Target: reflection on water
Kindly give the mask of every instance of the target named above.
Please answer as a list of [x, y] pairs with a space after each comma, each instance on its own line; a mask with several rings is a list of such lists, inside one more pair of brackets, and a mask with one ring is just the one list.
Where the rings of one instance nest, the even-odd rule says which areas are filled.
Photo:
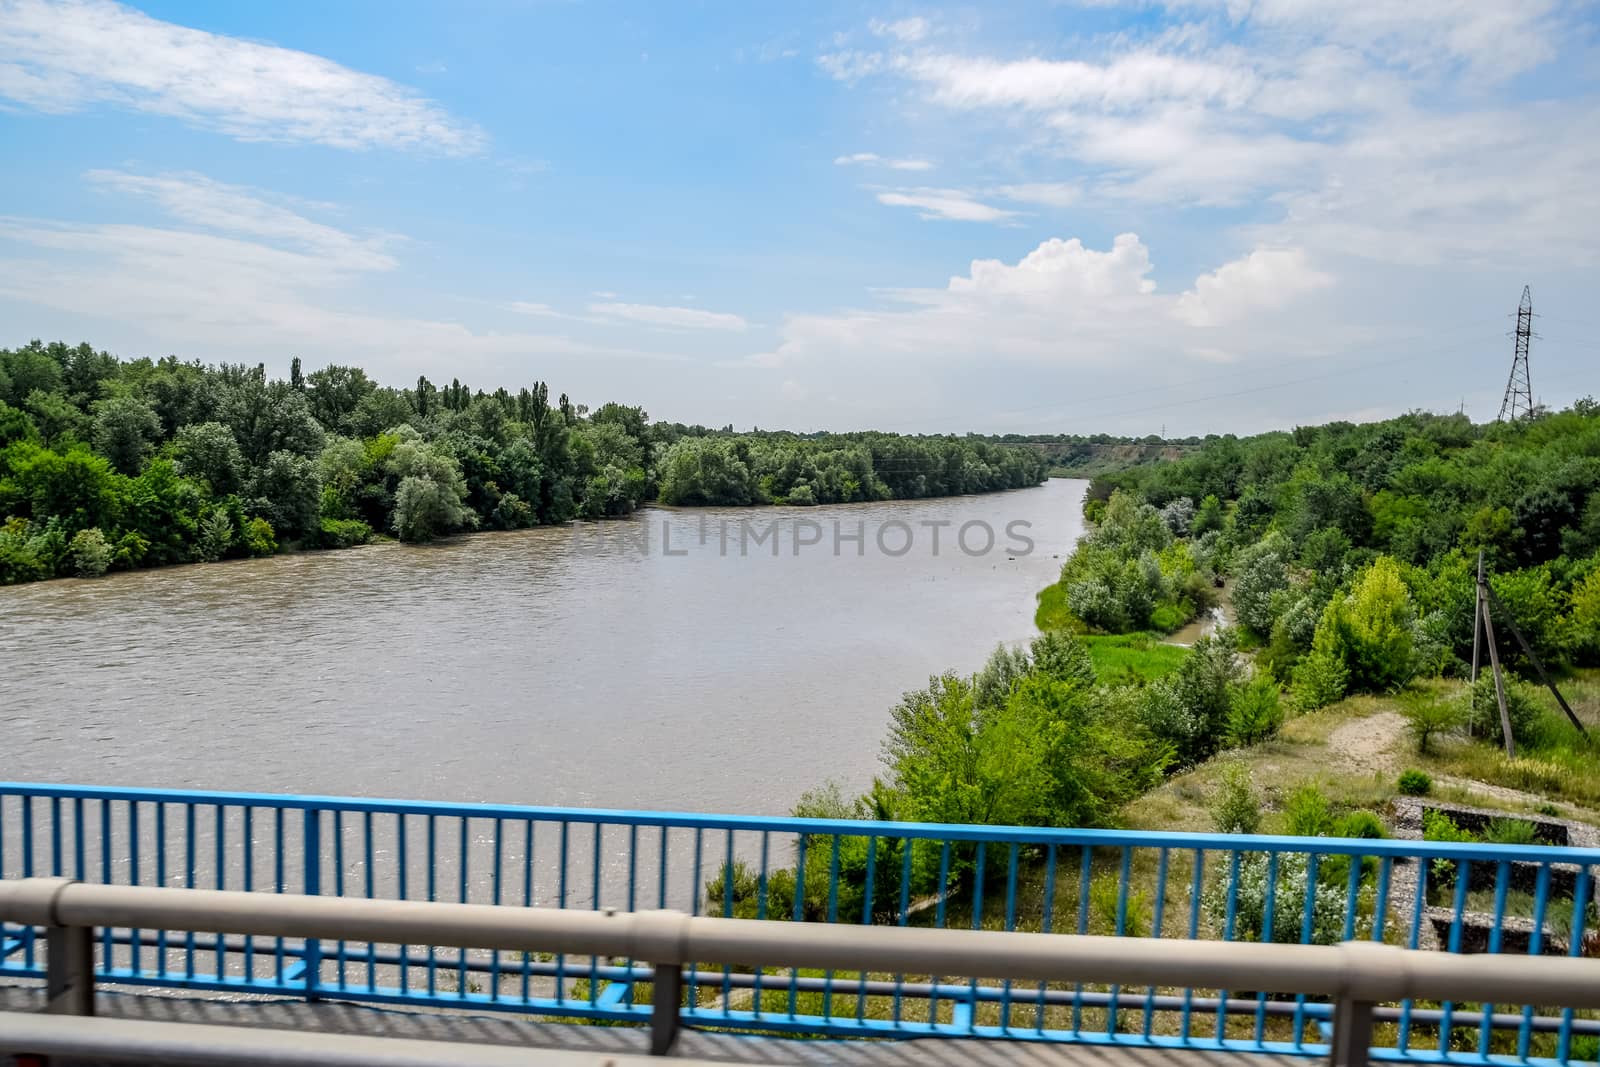
[[[792, 509], [647, 510], [629, 521], [472, 536], [432, 546], [386, 545], [0, 589], [0, 744], [9, 778], [25, 780], [782, 814], [803, 791], [830, 777], [862, 789], [874, 773], [888, 710], [901, 691], [946, 668], [974, 670], [997, 642], [1031, 636], [1034, 592], [1052, 578], [1081, 531], [1082, 481], [1053, 480], [1038, 489], [934, 501]], [[994, 551], [970, 556], [953, 544], [960, 526], [976, 521], [996, 531]], [[766, 541], [739, 554], [739, 528], [748, 519], [761, 530], [779, 518], [777, 554]], [[1037, 546], [1029, 555], [1007, 555], [1007, 524], [1020, 520]], [[892, 530], [879, 544], [874, 532], [899, 520], [914, 536]], [[858, 522], [866, 526], [865, 546], [848, 541]], [[969, 549], [983, 545], [982, 527], [972, 527]], [[847, 540], [833, 553], [836, 521]]]

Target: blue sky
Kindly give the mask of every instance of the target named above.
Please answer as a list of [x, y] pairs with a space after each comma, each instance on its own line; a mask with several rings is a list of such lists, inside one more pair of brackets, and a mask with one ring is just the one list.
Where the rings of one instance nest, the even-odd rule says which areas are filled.
[[59, 3], [0, 1], [0, 345], [41, 337], [88, 341], [121, 354], [289, 364], [357, 363], [388, 384], [457, 378], [482, 389], [543, 379], [582, 402], [640, 402], [656, 417], [721, 425], [957, 431], [1246, 432], [1330, 418], [1373, 418], [1420, 406], [1494, 416], [1510, 358], [1509, 314], [1530, 283], [1543, 336], [1532, 351], [1535, 393], [1554, 406], [1599, 389], [1600, 59], [1595, 6], [1566, 0], [1465, 4], [1433, 0], [1188, 0], [998, 5], [666, 3]]

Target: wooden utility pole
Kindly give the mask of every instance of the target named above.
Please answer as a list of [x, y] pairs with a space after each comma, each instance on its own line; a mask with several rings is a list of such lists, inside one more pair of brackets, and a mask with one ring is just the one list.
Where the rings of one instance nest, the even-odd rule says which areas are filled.
[[1493, 630], [1491, 607], [1499, 610], [1519, 645], [1544, 684], [1551, 691], [1560, 707], [1578, 731], [1587, 737], [1587, 730], [1572, 710], [1511, 616], [1500, 603], [1486, 579], [1484, 552], [1480, 550], [1478, 557], [1477, 587], [1474, 617], [1473, 659], [1471, 673], [1474, 701], [1476, 697], [1476, 684], [1480, 669], [1480, 636], [1487, 646], [1494, 676], [1496, 696], [1508, 757], [1515, 757], [1515, 747], [1509, 720], [1504, 681]]
[[[1483, 575], [1483, 549], [1478, 551], [1478, 601], [1474, 619], [1474, 627], [1483, 626], [1483, 639], [1490, 648], [1490, 666], [1494, 671], [1494, 701], [1498, 702], [1501, 715], [1501, 732], [1506, 738], [1506, 756], [1514, 758], [1517, 754], [1517, 742], [1510, 734], [1510, 714], [1506, 709], [1506, 683], [1499, 668], [1499, 649], [1494, 647], [1494, 624], [1490, 620], [1490, 585]], [[1477, 629], [1474, 632], [1472, 659], [1472, 680], [1478, 681]], [[1475, 685], [1471, 695], [1477, 700], [1477, 689]]]

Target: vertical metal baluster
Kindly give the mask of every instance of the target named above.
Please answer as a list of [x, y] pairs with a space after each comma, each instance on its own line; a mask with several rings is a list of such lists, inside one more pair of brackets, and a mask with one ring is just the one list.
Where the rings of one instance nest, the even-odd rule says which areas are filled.
[[[1499, 954], [1501, 950], [1504, 915], [1509, 880], [1510, 866], [1507, 861], [1497, 861], [1494, 918], [1494, 923], [1490, 931], [1488, 946], [1488, 954]], [[1483, 1004], [1483, 1012], [1479, 1037], [1479, 1054], [1487, 1057], [1493, 1019], [1494, 1005], [1491, 1001]]]
[[[1580, 868], [1573, 898], [1573, 906], [1568, 938], [1569, 944], [1568, 953], [1569, 957], [1579, 957], [1582, 953], [1591, 885], [1592, 868], [1586, 865]], [[1572, 1028], [1575, 1013], [1573, 1007], [1563, 1007], [1558, 1034], [1556, 1059], [1563, 1064], [1570, 1060]]]
[[[197, 875], [196, 804], [188, 801], [185, 805], [185, 887], [191, 889], [196, 887]], [[192, 929], [185, 932], [185, 977], [192, 981], [195, 977], [195, 964], [194, 957], [196, 945], [195, 933]]]
[[[725, 852], [723, 872], [723, 898], [721, 902], [721, 915], [725, 918], [734, 918], [734, 857], [735, 853], [734, 831], [730, 828], [725, 835]], [[725, 1016], [729, 1009], [731, 989], [731, 966], [725, 962], [723, 967], [722, 1000]]]
[[[1241, 852], [1237, 849], [1230, 851], [1229, 875], [1223, 941], [1234, 941], [1237, 913], [1237, 900], [1241, 861]], [[1216, 1018], [1216, 1040], [1220, 1043], [1225, 1043], [1226, 1039], [1225, 1023], [1226, 1019], [1225, 1007], [1229, 998], [1229, 990], [1220, 989], [1218, 999], [1218, 1008]]]
[[[111, 800], [102, 798], [99, 803], [101, 860], [101, 884], [112, 884], [112, 865], [111, 861], [112, 841], [112, 829]], [[102, 958], [103, 969], [108, 973], [114, 969], [114, 943], [112, 929], [108, 926], [102, 928], [103, 953]], [[31, 938], [27, 962], [32, 962]]]
[[[84, 806], [85, 802], [81, 796], [73, 799], [74, 839], [74, 865], [75, 873], [74, 877], [81, 881], [86, 878], [86, 850], [84, 837], [85, 831]], [[3, 823], [3, 817], [0, 817], [0, 823]]]
[[[1151, 936], [1158, 939], [1163, 936], [1164, 915], [1169, 869], [1169, 850], [1163, 846], [1158, 853], [1158, 865], [1156, 893], [1152, 921]], [[1156, 995], [1158, 986], [1146, 986], [1141, 1031], [1142, 1036], [1148, 1040], [1151, 1035], [1153, 1023], [1153, 999]]]
[[[702, 874], [703, 839], [703, 828], [696, 826], [694, 837], [694, 852], [692, 868], [691, 901], [690, 916], [698, 916], [703, 891]], [[691, 960], [688, 967], [686, 1001], [687, 1006], [692, 1013], [698, 1007], [698, 990], [697, 986], [698, 972], [697, 962]]]
[[[226, 806], [218, 803], [215, 807], [215, 870], [214, 874], [215, 888], [220, 890], [226, 888], [226, 859], [225, 848]], [[215, 937], [216, 981], [222, 982], [226, 974], [225, 945], [224, 936], [220, 932]]]
[[[1276, 885], [1278, 878], [1279, 852], [1268, 852], [1264, 907], [1263, 910], [1261, 940], [1264, 944], [1274, 942], [1275, 927]], [[1254, 1039], [1259, 1046], [1264, 1038], [1266, 991], [1258, 991], [1254, 1028]], [[1225, 1019], [1225, 1004], [1219, 1010], [1221, 1017]]]
[[[837, 923], [838, 889], [842, 841], [840, 834], [835, 833], [832, 837], [832, 846], [829, 871], [828, 892], [828, 901], [826, 919], [829, 924]], [[833, 968], [827, 968], [824, 975], [823, 1018], [831, 1020], [834, 972]]]
[[[899, 898], [897, 912], [897, 925], [904, 927], [908, 925], [913, 861], [914, 839], [901, 837], [901, 849], [902, 855]], [[892, 1009], [892, 1025], [898, 1029], [902, 1021], [904, 973], [898, 971], [894, 977], [894, 989]]]
[[[795, 884], [793, 906], [793, 921], [803, 921], [805, 888], [804, 868], [807, 849], [808, 836], [802, 833], [798, 838]], [[790, 968], [790, 981], [787, 996], [787, 1014], [791, 1020], [796, 1016], [798, 968]]]
[[[469, 852], [470, 816], [459, 816], [459, 835], [458, 902], [467, 904], [469, 896]], [[457, 949], [457, 999], [465, 999], [469, 992], [469, 985], [466, 948], [461, 947]]]
[[658, 908], [664, 910], [667, 906], [667, 888], [668, 882], [669, 826], [661, 825], [658, 879]]
[[[935, 924], [937, 928], [945, 928], [952, 846], [950, 840], [943, 840], [940, 846], [940, 859], [939, 876], [935, 910]], [[940, 974], [930, 975], [929, 1024], [936, 1025], [939, 998]]]
[[[560, 825], [559, 850], [558, 898], [557, 908], [566, 909], [568, 876], [569, 823], [563, 819]], [[561, 1001], [565, 1000], [565, 953], [557, 953], [556, 958], [556, 1000]]]
[[[1057, 863], [1056, 844], [1047, 845], [1044, 897], [1042, 904], [1041, 933], [1053, 933], [1053, 914], [1056, 891], [1056, 873]], [[1036, 1009], [1036, 1033], [1043, 1034], [1046, 1023], [1046, 1004], [1047, 982], [1040, 981]]]
[[[1551, 870], [1549, 862], [1541, 862], [1537, 875], [1533, 924], [1529, 944], [1528, 954], [1535, 956], [1542, 954], [1544, 928], [1547, 916]], [[1523, 1060], [1528, 1058], [1531, 1039], [1534, 1005], [1523, 1005], [1522, 1017], [1518, 1032], [1517, 1057]]]
[[[1131, 848], [1124, 846], [1121, 851], [1121, 861], [1118, 879], [1118, 895], [1115, 926], [1115, 934], [1118, 938], [1126, 936], [1126, 932], [1128, 897], [1131, 878]], [[1107, 1013], [1106, 1032], [1108, 1036], [1115, 1036], [1116, 1030], [1120, 991], [1120, 985], [1114, 983], [1111, 987]]]
[[[598, 910], [602, 907], [601, 894], [602, 873], [601, 868], [603, 824], [596, 822], [593, 829], [594, 839], [592, 861], [592, 910]], [[597, 1005], [598, 993], [598, 957], [591, 953], [588, 998], [591, 1009]]]
[[[425, 817], [426, 881], [427, 901], [432, 902], [437, 901], [437, 837], [436, 816], [430, 813]], [[435, 997], [437, 990], [437, 947], [430, 942], [427, 948], [426, 979], [427, 994], [430, 998]]]
[[[1300, 937], [1300, 944], [1310, 944], [1313, 938], [1315, 913], [1315, 893], [1319, 877], [1320, 854], [1313, 852], [1308, 855], [1305, 897], [1302, 902], [1302, 925]], [[1298, 992], [1295, 998], [1295, 1010], [1293, 1018], [1293, 1044], [1300, 1045], [1304, 1040], [1306, 995]]]
[[[138, 816], [139, 802], [131, 799], [127, 804], [129, 844], [129, 866], [128, 885], [135, 886], [140, 885], [139, 821]], [[129, 949], [130, 953], [130, 972], [136, 976], [142, 974], [142, 930], [133, 927], [130, 931]]]
[[[1202, 899], [1204, 863], [1204, 851], [1197, 848], [1194, 852], [1193, 871], [1190, 893], [1190, 910], [1187, 939], [1192, 941], [1197, 940]], [[1185, 987], [1181, 1020], [1180, 1039], [1187, 1044], [1191, 1036], [1191, 1024], [1193, 1004], [1193, 987]]]
[[[1432, 861], [1420, 855], [1417, 859], [1416, 891], [1411, 926], [1407, 947], [1413, 950], [1418, 948], [1427, 893], [1427, 881]], [[1401, 1018], [1397, 1036], [1397, 1052], [1402, 1055], [1406, 1054], [1409, 1044], [1413, 1003], [1411, 999], [1401, 1001]]]
[[[365, 867], [364, 882], [364, 894], [367, 899], [373, 899], [376, 894], [376, 873], [374, 839], [374, 814], [369, 810], [363, 813], [364, 863]], [[376, 946], [370, 939], [367, 943], [366, 958], [367, 992], [371, 993], [376, 991]]]
[[[760, 867], [758, 877], [756, 919], [761, 920], [767, 919], [768, 895], [768, 877], [770, 838], [770, 832], [764, 830], [761, 834]], [[763, 968], [758, 962], [754, 969], [752, 1000], [754, 1017], [760, 1019], [762, 1011], [762, 984]]]
[[[165, 888], [167, 882], [165, 802], [155, 801], [156, 886]], [[167, 932], [164, 927], [157, 931], [156, 943], [157, 961], [157, 972], [160, 978], [165, 980], [168, 971], [167, 958]]]
[[1357, 917], [1360, 882], [1364, 867], [1366, 856], [1352, 855], [1347, 857], [1349, 861], [1349, 871], [1346, 888], [1347, 892], [1346, 901], [1345, 917], [1341, 940], [1349, 941], [1354, 939], [1356, 921]]
[[[499, 906], [502, 902], [503, 833], [504, 820], [497, 816], [493, 821], [494, 830], [493, 857], [492, 903]], [[501, 954], [499, 949], [492, 950], [489, 996], [491, 1001], [499, 1001], [500, 992]]]
[[[334, 820], [335, 868], [335, 895], [342, 899], [345, 895], [346, 866], [344, 860], [344, 829], [343, 810], [335, 809], [333, 813]], [[347, 989], [347, 942], [341, 938], [337, 943], [337, 973], [339, 990]]]
[[[1454, 912], [1448, 942], [1448, 951], [1454, 954], [1460, 954], [1466, 902], [1470, 880], [1471, 861], [1464, 858], [1457, 863], [1453, 908]], [[1453, 1031], [1454, 1002], [1446, 999], [1441, 1006], [1441, 1018], [1439, 1034], [1439, 1053], [1444, 1054], [1449, 1051], [1449, 1044]]]
[[61, 877], [63, 873], [62, 864], [63, 847], [61, 838], [62, 832], [60, 813], [60, 797], [50, 797], [51, 845], [51, 874], [56, 877]]
[[[1016, 897], [1018, 870], [1019, 846], [1013, 842], [1008, 848], [1007, 880], [1004, 927], [1007, 932], [1014, 932], [1016, 921]], [[1012, 1000], [1012, 980], [1008, 977], [1003, 980], [1001, 999], [1000, 1026], [1003, 1033], [1008, 1032], [1010, 1027]]]
[[[284, 874], [285, 850], [284, 833], [285, 813], [283, 807], [276, 807], [274, 811], [275, 833], [275, 859], [274, 872], [275, 892], [281, 895], [284, 891]], [[281, 987], [284, 979], [285, 948], [283, 936], [277, 936], [275, 948], [275, 963], [277, 984]]]
[[[397, 895], [399, 900], [408, 900], [407, 815], [398, 811], [395, 815], [395, 830], [397, 845]], [[399, 984], [402, 995], [409, 995], [409, 944], [398, 945], [399, 953]]]
[[[1079, 876], [1079, 896], [1077, 910], [1077, 934], [1082, 935], [1086, 934], [1088, 928], [1090, 887], [1092, 879], [1092, 855], [1089, 846], [1082, 846]], [[1076, 1036], [1081, 1032], [1082, 1020], [1082, 983], [1074, 983], [1074, 991], [1071, 1024], [1072, 1033]]]
[[[873, 899], [876, 868], [877, 836], [869, 836], [861, 924], [870, 926], [873, 921]], [[864, 1020], [866, 1004], [866, 984], [870, 972], [864, 969], [857, 971], [858, 990], [855, 1017], [858, 1024]]]
[[[525, 861], [523, 903], [523, 907], [532, 907], [535, 899], [535, 882], [534, 878], [535, 854], [534, 819], [528, 818], [524, 824], [524, 853]], [[525, 951], [522, 955], [521, 998], [525, 1004], [530, 998], [530, 954]]]

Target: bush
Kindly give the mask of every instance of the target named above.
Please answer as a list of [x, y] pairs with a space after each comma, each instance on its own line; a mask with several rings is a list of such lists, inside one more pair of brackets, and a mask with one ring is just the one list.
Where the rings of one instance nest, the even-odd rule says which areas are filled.
[[[1307, 897], [1308, 861], [1304, 853], [1281, 853], [1277, 859], [1272, 926], [1269, 937], [1264, 937], [1269, 860], [1267, 855], [1257, 853], [1245, 856], [1240, 862], [1238, 883], [1234, 901], [1234, 939], [1245, 941], [1269, 940], [1280, 943], [1300, 943]], [[1319, 883], [1312, 888], [1312, 915], [1310, 944], [1334, 945], [1342, 940], [1345, 908], [1344, 889], [1336, 885]], [[1202, 899], [1211, 920], [1220, 927], [1225, 924], [1228, 902], [1226, 879], [1212, 885]]]
[[354, 519], [346, 520], [327, 518], [320, 519], [318, 543], [325, 548], [347, 548], [366, 543], [372, 538], [372, 529], [367, 523]]
[[1308, 782], [1303, 784], [1291, 794], [1284, 808], [1286, 831], [1290, 836], [1310, 837], [1325, 836], [1333, 826], [1333, 816], [1329, 800], [1316, 783]]
[[1277, 683], [1262, 673], [1245, 685], [1234, 687], [1231, 693], [1227, 721], [1227, 732], [1229, 744], [1237, 746], [1253, 745], [1274, 736], [1282, 724], [1284, 716]]
[[196, 543], [195, 554], [198, 559], [205, 562], [213, 562], [222, 558], [232, 546], [234, 539], [234, 531], [233, 522], [226, 508], [216, 507], [210, 511], [200, 524], [199, 537]]
[[1424, 796], [1430, 794], [1432, 787], [1432, 779], [1427, 773], [1419, 769], [1412, 768], [1405, 771], [1399, 776], [1397, 786], [1400, 793], [1407, 796]]
[[1300, 709], [1308, 711], [1323, 707], [1343, 698], [1348, 688], [1349, 673], [1340, 657], [1325, 649], [1314, 651], [1299, 662], [1293, 672], [1292, 693], [1296, 704]]
[[1417, 752], [1426, 756], [1430, 750], [1430, 742], [1435, 736], [1457, 728], [1465, 721], [1465, 709], [1454, 697], [1433, 697], [1414, 695], [1402, 701], [1401, 712], [1406, 721], [1406, 726], [1415, 743]]
[[91, 527], [75, 533], [67, 549], [79, 577], [97, 577], [105, 574], [112, 561], [115, 552], [99, 529]]
[[1249, 767], [1240, 761], [1230, 761], [1223, 768], [1211, 812], [1217, 832], [1228, 834], [1253, 834], [1258, 830], [1262, 816], [1260, 799], [1255, 789]]
[[278, 548], [273, 528], [267, 520], [255, 516], [245, 523], [241, 535], [241, 540], [248, 553], [253, 556], [265, 556], [273, 554]]
[[1146, 891], [1129, 889], [1125, 903], [1121, 899], [1121, 885], [1117, 877], [1094, 880], [1090, 887], [1090, 910], [1096, 925], [1091, 928], [1109, 935], [1117, 933], [1119, 910], [1122, 914], [1122, 928], [1120, 936], [1144, 937], [1149, 935], [1150, 896]]
[[1371, 811], [1357, 810], [1346, 814], [1335, 821], [1330, 836], [1343, 838], [1364, 839], [1382, 839], [1387, 837], [1387, 829], [1380, 818]]
[[[1475, 736], [1485, 737], [1499, 745], [1504, 745], [1503, 730], [1492, 669], [1482, 672], [1472, 690], [1467, 718]], [[1507, 712], [1514, 740], [1521, 742], [1526, 739], [1540, 716], [1540, 710], [1531, 688], [1508, 672], [1504, 676], [1503, 683]]]
[[1362, 575], [1347, 594], [1332, 598], [1319, 619], [1313, 640], [1313, 658], [1320, 655], [1336, 661], [1348, 672], [1347, 685], [1360, 691], [1384, 691], [1406, 682], [1415, 673], [1414, 641], [1415, 613], [1395, 560], [1380, 556]]

